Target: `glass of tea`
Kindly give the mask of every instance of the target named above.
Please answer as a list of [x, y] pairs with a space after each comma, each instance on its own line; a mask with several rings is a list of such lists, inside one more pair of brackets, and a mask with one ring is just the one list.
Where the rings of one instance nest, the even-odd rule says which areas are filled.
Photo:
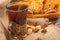
[[[10, 22], [13, 22], [13, 25], [15, 24], [15, 26], [14, 26], [11, 27], [11, 30], [12, 28], [13, 27], [13, 28], [16, 27], [16, 28], [20, 30], [17, 30], [17, 32], [20, 31], [18, 34], [19, 36], [19, 34], [24, 35], [27, 31], [26, 24], [27, 20], [26, 22], [27, 16], [26, 18], [27, 13], [26, 13], [28, 10], [28, 6], [25, 4], [20, 3], [22, 4], [17, 4], [11, 3], [7, 5], [7, 12]], [[17, 24], [19, 27], [16, 26]], [[20, 28], [21, 29], [19, 29], [19, 28]], [[14, 29], [15, 30], [17, 29]], [[12, 31], [13, 31], [14, 30], [12, 30]]]

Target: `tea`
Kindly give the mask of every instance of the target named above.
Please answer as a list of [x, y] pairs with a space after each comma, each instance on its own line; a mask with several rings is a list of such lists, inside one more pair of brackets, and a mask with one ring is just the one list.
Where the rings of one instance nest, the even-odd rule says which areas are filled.
[[26, 17], [27, 7], [29, 6], [22, 4], [24, 5], [13, 5], [7, 6], [7, 10], [10, 21], [14, 22], [18, 24], [22, 25], [26, 23]]

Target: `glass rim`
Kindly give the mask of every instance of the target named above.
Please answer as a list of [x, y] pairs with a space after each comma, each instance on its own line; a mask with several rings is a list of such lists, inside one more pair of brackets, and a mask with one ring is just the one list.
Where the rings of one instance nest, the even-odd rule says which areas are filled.
[[22, 3], [20, 4], [26, 6], [27, 7], [22, 10], [17, 9], [19, 10], [14, 10], [7, 8], [13, 5], [15, 3], [9, 3], [9, 5], [8, 3], [6, 7], [8, 11], [17, 12], [21, 12], [27, 10], [28, 10], [28, 5], [26, 4], [22, 4]]

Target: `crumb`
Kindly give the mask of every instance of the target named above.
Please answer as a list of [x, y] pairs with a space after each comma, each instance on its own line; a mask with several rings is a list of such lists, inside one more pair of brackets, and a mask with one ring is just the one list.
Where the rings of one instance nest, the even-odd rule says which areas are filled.
[[48, 31], [45, 29], [44, 29], [40, 32], [45, 33]]
[[44, 24], [42, 27], [43, 30], [45, 28], [48, 27], [48, 24]]

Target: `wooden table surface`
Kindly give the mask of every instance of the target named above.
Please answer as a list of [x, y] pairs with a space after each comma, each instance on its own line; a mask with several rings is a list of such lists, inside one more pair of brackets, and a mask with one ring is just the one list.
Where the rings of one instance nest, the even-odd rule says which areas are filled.
[[60, 40], [60, 30], [57, 26], [50, 24], [52, 25], [50, 25], [45, 29], [47, 29], [47, 33], [45, 34], [41, 33], [41, 31], [37, 32], [38, 33], [33, 33], [29, 35], [24, 39], [27, 40], [36, 40], [37, 38], [41, 38], [43, 40]]

